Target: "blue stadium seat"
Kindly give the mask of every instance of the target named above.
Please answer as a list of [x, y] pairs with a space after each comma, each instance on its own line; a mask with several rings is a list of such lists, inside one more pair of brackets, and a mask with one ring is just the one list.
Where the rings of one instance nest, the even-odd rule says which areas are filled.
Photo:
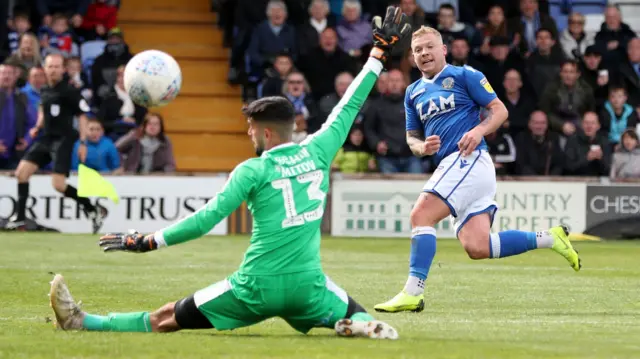
[[99, 40], [89, 41], [82, 44], [80, 50], [82, 66], [83, 72], [87, 73], [87, 75], [90, 79], [90, 71], [94, 61], [97, 57], [103, 53], [107, 41]]
[[607, 2], [606, 0], [582, 0], [578, 1], [570, 0], [549, 0], [549, 8], [550, 14], [556, 22], [559, 31], [563, 31], [568, 26], [568, 17], [571, 12], [577, 12], [584, 15], [595, 14], [602, 14], [606, 6]]

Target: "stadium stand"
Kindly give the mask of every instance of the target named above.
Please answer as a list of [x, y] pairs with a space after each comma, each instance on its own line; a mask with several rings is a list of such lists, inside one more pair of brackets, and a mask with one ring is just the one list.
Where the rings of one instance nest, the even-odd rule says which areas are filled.
[[179, 97], [169, 106], [157, 110], [164, 116], [167, 134], [173, 143], [178, 170], [207, 172], [218, 171], [229, 171], [238, 163], [253, 155], [253, 149], [245, 136], [246, 126], [241, 114], [242, 103], [239, 89], [226, 84], [226, 73], [228, 69], [228, 51], [222, 47], [222, 32], [215, 27], [216, 15], [210, 12], [210, 2], [206, 0], [194, 0], [179, 2], [164, 0], [149, 2], [142, 0], [129, 0], [122, 3], [119, 15], [119, 22], [133, 53], [152, 48], [165, 51], [175, 56], [183, 71], [183, 88]]

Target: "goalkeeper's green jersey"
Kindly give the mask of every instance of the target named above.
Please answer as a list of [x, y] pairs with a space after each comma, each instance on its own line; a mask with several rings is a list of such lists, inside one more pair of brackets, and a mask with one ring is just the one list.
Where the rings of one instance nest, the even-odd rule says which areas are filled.
[[238, 208], [242, 202], [246, 201], [253, 218], [253, 231], [250, 243], [239, 272], [248, 275], [273, 275], [321, 269], [320, 254], [320, 228], [329, 188], [329, 177], [332, 160], [345, 141], [355, 118], [360, 110], [382, 69], [382, 65], [378, 60], [370, 59], [349, 87], [320, 130], [308, 137], [301, 144], [285, 143], [265, 151], [260, 157], [247, 160], [234, 169], [223, 189], [202, 208], [184, 219], [157, 233], [155, 237], [160, 246], [176, 244], [205, 235], [218, 223]]

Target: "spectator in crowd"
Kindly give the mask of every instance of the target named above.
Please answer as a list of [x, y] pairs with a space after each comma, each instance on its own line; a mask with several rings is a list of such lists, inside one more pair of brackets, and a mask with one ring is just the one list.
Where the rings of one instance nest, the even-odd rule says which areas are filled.
[[509, 134], [515, 139], [522, 132], [527, 131], [530, 115], [536, 108], [536, 104], [531, 95], [523, 92], [523, 82], [520, 74], [516, 69], [511, 69], [506, 72], [503, 83], [505, 89], [505, 93], [502, 99], [509, 113], [508, 121], [506, 122]]
[[326, 28], [335, 26], [335, 21], [333, 17], [329, 17], [329, 4], [327, 0], [313, 0], [309, 7], [309, 14], [310, 16], [306, 22], [297, 29], [299, 55], [302, 57], [306, 56], [314, 49], [319, 46], [319, 41], [320, 35]]
[[89, 5], [85, 16], [82, 21], [81, 25], [75, 30], [78, 36], [82, 38], [84, 42], [98, 39], [105, 40], [108, 32], [110, 30], [116, 26], [118, 9], [115, 5], [111, 4], [106, 0], [95, 0]]
[[285, 79], [294, 70], [292, 58], [287, 53], [283, 53], [276, 56], [273, 67], [266, 70], [265, 73], [265, 77], [263, 80], [262, 92], [261, 97], [281, 95]]
[[489, 57], [484, 58], [482, 62], [485, 76], [494, 89], [497, 95], [501, 98], [504, 94], [504, 87], [502, 85], [506, 71], [510, 69], [517, 69], [522, 75], [523, 73], [524, 66], [518, 53], [509, 51], [510, 42], [507, 38], [496, 36], [491, 39], [490, 43], [491, 49]]
[[576, 12], [570, 14], [568, 21], [568, 28], [562, 31], [560, 35], [559, 41], [566, 58], [570, 59], [579, 60], [585, 52], [585, 50], [595, 42], [595, 37], [593, 33], [585, 31], [585, 16]]
[[501, 128], [496, 131], [484, 137], [486, 142], [487, 142], [489, 153], [492, 158], [497, 175], [508, 175], [514, 172], [516, 157], [516, 148], [515, 143], [511, 135], [503, 128]]
[[28, 83], [20, 91], [25, 94], [28, 100], [29, 105], [31, 109], [36, 114], [41, 101], [41, 97], [40, 92], [42, 88], [46, 82], [46, 78], [42, 67], [32, 67], [29, 72]]
[[539, 98], [542, 94], [546, 85], [556, 80], [560, 71], [560, 67], [564, 60], [564, 57], [561, 49], [555, 45], [556, 43], [550, 30], [545, 28], [540, 28], [536, 35], [536, 41], [537, 47], [532, 51], [530, 56], [526, 60], [526, 69], [527, 75], [536, 96]]
[[515, 36], [507, 31], [507, 23], [505, 18], [504, 9], [499, 5], [493, 5], [489, 10], [486, 22], [482, 27], [481, 33], [483, 38], [482, 44], [478, 51], [483, 55], [486, 56], [490, 55], [491, 49], [490, 42], [493, 37], [502, 37], [511, 40], [511, 47], [516, 47], [520, 40], [519, 34]]
[[398, 67], [405, 74], [406, 82], [410, 84], [422, 78], [422, 75], [420, 71], [417, 67], [415, 61], [411, 48], [408, 48], [403, 59]]
[[315, 48], [309, 55], [300, 61], [299, 66], [305, 75], [311, 87], [315, 99], [319, 100], [323, 97], [333, 92], [335, 79], [341, 72], [348, 72], [352, 74], [356, 73], [356, 62], [338, 47], [338, 39], [336, 31], [331, 28], [327, 28], [321, 33], [319, 47]]
[[[90, 118], [86, 124], [86, 158], [83, 164], [92, 169], [104, 174], [118, 174], [122, 172], [120, 165], [120, 157], [117, 149], [112, 140], [104, 136], [104, 130], [100, 121], [94, 118]], [[80, 140], [75, 142], [72, 158], [71, 170], [77, 171], [80, 163], [78, 155], [78, 149], [80, 145]]]
[[444, 4], [449, 4], [455, 9], [455, 17], [466, 23], [475, 24], [475, 18], [473, 8], [469, 1], [461, 0], [417, 0], [416, 2], [425, 14], [425, 22], [429, 24], [434, 28], [437, 23], [437, 19], [440, 7]]
[[628, 92], [629, 100], [630, 105], [636, 108], [640, 106], [640, 38], [632, 38], [627, 45], [627, 60], [616, 64], [612, 67], [618, 69], [610, 81], [617, 83], [622, 83]]
[[449, 63], [456, 66], [464, 66], [466, 65], [472, 67], [477, 70], [482, 72], [483, 68], [482, 63], [476, 60], [475, 57], [470, 54], [470, 47], [468, 41], [465, 37], [459, 37], [452, 40], [451, 46], [449, 49]]
[[462, 37], [466, 39], [472, 48], [474, 49], [480, 46], [482, 42], [482, 39], [480, 35], [473, 27], [461, 22], [458, 22], [455, 15], [455, 9], [449, 4], [441, 4], [438, 14], [438, 23], [437, 28], [442, 35], [443, 45], [450, 46], [454, 39]]
[[32, 111], [28, 103], [26, 96], [18, 91], [15, 86], [16, 80], [14, 71], [10, 66], [4, 65], [0, 65], [0, 169], [15, 169], [24, 152], [30, 144], [31, 139], [29, 135], [30, 129], [34, 127], [36, 123], [36, 112]]
[[33, 67], [42, 67], [43, 59], [40, 52], [40, 47], [37, 38], [32, 33], [25, 33], [20, 39], [18, 48], [7, 61], [13, 63], [20, 63], [25, 70], [24, 74], [21, 74], [18, 83], [22, 82], [26, 82], [26, 78], [29, 70]]
[[623, 132], [629, 128], [635, 129], [638, 122], [638, 118], [635, 110], [627, 102], [628, 97], [625, 89], [621, 86], [611, 86], [609, 93], [609, 100], [605, 102], [604, 107], [601, 113], [600, 118], [601, 128], [604, 133], [608, 135], [609, 144], [613, 147], [620, 143]]
[[[352, 82], [354, 78], [349, 72], [344, 72], [339, 74], [335, 77], [334, 84], [334, 91], [326, 95], [318, 102], [319, 114], [319, 121], [323, 123], [329, 115], [334, 107], [336, 106], [346, 91], [348, 87]], [[365, 104], [366, 107], [366, 101]]]
[[608, 95], [609, 71], [603, 67], [601, 60], [602, 58], [600, 51], [595, 45], [587, 47], [581, 60], [579, 69], [581, 74], [580, 78], [586, 82], [591, 88], [594, 93], [596, 111], [600, 112]]
[[[408, 17], [408, 21], [414, 31], [425, 24], [425, 17], [423, 12], [417, 5], [416, 0], [399, 0], [399, 6], [402, 12]], [[410, 49], [411, 37], [407, 36], [400, 41], [404, 42], [394, 47], [391, 54], [391, 67], [398, 67], [404, 60], [406, 49]]]
[[371, 99], [376, 98], [389, 93], [388, 87], [389, 79], [389, 73], [387, 72], [382, 72], [379, 76], [374, 89], [368, 98], [369, 99]]
[[396, 173], [400, 172], [417, 173], [422, 173], [421, 160], [413, 155], [406, 142], [406, 134], [404, 100], [404, 93], [406, 85], [403, 73], [399, 70], [391, 70], [389, 73], [388, 94], [373, 101], [366, 111], [363, 122], [365, 138], [370, 148], [374, 149], [379, 169], [383, 173]]
[[117, 69], [117, 75], [116, 82], [111, 91], [101, 104], [97, 118], [101, 121], [103, 128], [106, 132], [108, 137], [115, 141], [122, 136], [141, 124], [144, 120], [147, 111], [145, 108], [135, 104], [131, 99], [124, 87], [124, 75], [125, 65], [120, 65]]
[[317, 106], [310, 94], [310, 88], [302, 73], [295, 71], [287, 76], [285, 85], [283, 91], [283, 95], [293, 104], [295, 112], [295, 130], [294, 137], [298, 139], [297, 144], [305, 138], [308, 133], [313, 133], [319, 129], [323, 121], [317, 118], [318, 112]]
[[122, 156], [123, 165], [122, 166], [125, 172], [138, 173], [165, 172], [174, 172], [176, 168], [174, 156], [171, 142], [164, 132], [164, 124], [161, 115], [156, 113], [148, 113], [145, 117], [142, 125], [136, 130], [131, 132], [117, 141], [116, 146]]
[[621, 138], [621, 144], [622, 144], [614, 154], [611, 167], [610, 178], [615, 179], [640, 178], [640, 149], [638, 135], [634, 129], [626, 129]]
[[616, 5], [609, 4], [605, 11], [605, 20], [595, 38], [595, 43], [604, 55], [604, 60], [607, 66], [614, 66], [623, 59], [626, 47], [629, 40], [635, 37], [634, 31], [626, 24], [622, 22], [622, 17], [620, 11]]
[[52, 26], [52, 16], [57, 13], [70, 14], [73, 27], [79, 27], [83, 21], [83, 17], [87, 12], [88, 7], [90, 3], [90, 0], [40, 0], [36, 2], [38, 12], [42, 17], [43, 15], [42, 22], [44, 26]]
[[508, 31], [517, 35], [520, 39], [518, 46], [520, 53], [527, 56], [537, 47], [537, 33], [541, 28], [548, 29], [551, 33], [553, 39], [557, 39], [557, 27], [555, 21], [550, 16], [539, 11], [539, 5], [538, 0], [520, 0], [520, 10], [521, 16], [512, 18], [508, 22]]
[[27, 33], [31, 30], [31, 24], [28, 13], [20, 12], [15, 12], [12, 21], [12, 28], [8, 35], [8, 40], [9, 50], [11, 54], [18, 50], [20, 44], [20, 40], [23, 35]]
[[295, 29], [290, 25], [286, 23], [287, 15], [287, 9], [285, 3], [280, 0], [271, 0], [267, 7], [267, 15], [268, 19], [264, 21], [254, 29], [248, 49], [248, 53], [250, 69], [249, 82], [255, 82], [262, 78], [264, 69], [272, 66], [276, 56], [280, 53], [287, 52], [295, 61], [297, 57], [297, 43]]
[[539, 108], [549, 115], [550, 126], [553, 131], [559, 132], [568, 137], [575, 133], [581, 118], [586, 112], [595, 110], [595, 100], [591, 88], [583, 81], [578, 81], [580, 74], [577, 67], [577, 63], [571, 60], [567, 60], [561, 65], [560, 77], [560, 81], [553, 81], [546, 86], [539, 103]]
[[104, 52], [95, 59], [91, 69], [91, 81], [93, 97], [92, 98], [94, 105], [99, 108], [102, 101], [112, 90], [117, 78], [117, 68], [122, 65], [126, 65], [133, 56], [132, 55], [127, 44], [125, 43], [122, 31], [117, 27], [109, 30], [107, 41]]
[[82, 65], [80, 57], [71, 57], [66, 59], [65, 64], [67, 75], [71, 84], [80, 91], [82, 96], [89, 102], [92, 96], [88, 77], [86, 73], [82, 71]]
[[51, 53], [61, 53], [66, 58], [72, 55], [75, 56], [79, 55], [77, 45], [74, 47], [74, 39], [69, 30], [68, 18], [63, 14], [58, 13], [53, 16], [51, 25], [50, 27], [46, 26], [39, 31], [40, 35], [40, 40], [42, 55], [44, 57]]
[[399, 6], [402, 12], [408, 17], [408, 21], [414, 31], [418, 29], [421, 26], [425, 24], [425, 15], [421, 8], [419, 8], [415, 0], [399, 0]]
[[241, 68], [243, 68], [245, 53], [251, 40], [253, 32], [257, 24], [261, 24], [266, 18], [268, 0], [235, 0], [237, 3], [235, 7], [234, 21], [235, 27], [230, 59], [230, 67], [228, 75], [228, 81], [233, 84], [241, 83], [243, 79]]
[[565, 148], [566, 156], [566, 172], [568, 175], [583, 176], [606, 176], [610, 174], [611, 158], [611, 154], [610, 147], [605, 136], [599, 133], [600, 127], [598, 116], [595, 112], [586, 112], [583, 117], [582, 122], [582, 129], [569, 138]]
[[336, 155], [332, 164], [333, 169], [343, 173], [359, 173], [373, 171], [376, 169], [376, 164], [375, 159], [364, 140], [363, 132], [361, 126], [353, 126], [345, 143]]
[[549, 130], [549, 122], [545, 113], [541, 111], [534, 111], [531, 115], [529, 121], [529, 131], [521, 133], [516, 140], [516, 174], [521, 175], [536, 176], [540, 175], [549, 176], [557, 176], [562, 174], [564, 163], [564, 155], [560, 145], [559, 136], [554, 132]]
[[362, 8], [359, 0], [344, 0], [342, 13], [343, 19], [338, 24], [336, 29], [339, 39], [339, 45], [341, 49], [353, 58], [359, 59], [364, 54], [368, 54], [368, 48], [372, 43], [372, 39], [371, 24], [362, 18]]

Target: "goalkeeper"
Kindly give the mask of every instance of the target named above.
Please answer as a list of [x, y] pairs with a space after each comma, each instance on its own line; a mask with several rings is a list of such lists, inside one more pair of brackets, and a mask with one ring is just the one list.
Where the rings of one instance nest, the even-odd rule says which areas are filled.
[[135, 232], [127, 234], [109, 234], [100, 238], [100, 245], [107, 251], [117, 250], [136, 252], [145, 252], [185, 242], [203, 236], [246, 200], [253, 216], [253, 232], [249, 247], [239, 269], [228, 277], [181, 300], [167, 304], [153, 312], [112, 313], [102, 316], [82, 312], [71, 296], [62, 276], [57, 274], [51, 283], [50, 300], [59, 328], [66, 330], [86, 330], [128, 332], [171, 332], [183, 329], [207, 329], [228, 330], [252, 325], [272, 317], [280, 317], [299, 332], [306, 333], [315, 327], [334, 328], [338, 335], [391, 339], [399, 337], [396, 330], [384, 322], [377, 321], [323, 273], [320, 258], [320, 227], [329, 185], [329, 176], [332, 160], [345, 141], [354, 120], [376, 81], [394, 45], [411, 32], [406, 17], [398, 8], [388, 7], [384, 21], [379, 17], [373, 18], [374, 47], [363, 69], [350, 86], [321, 129], [299, 145], [291, 142], [295, 110], [288, 100], [280, 97], [268, 97], [255, 101], [243, 110], [249, 125], [248, 132], [259, 157], [250, 159], [237, 166], [231, 174], [225, 186], [207, 205], [183, 220], [155, 233], [144, 236]]

